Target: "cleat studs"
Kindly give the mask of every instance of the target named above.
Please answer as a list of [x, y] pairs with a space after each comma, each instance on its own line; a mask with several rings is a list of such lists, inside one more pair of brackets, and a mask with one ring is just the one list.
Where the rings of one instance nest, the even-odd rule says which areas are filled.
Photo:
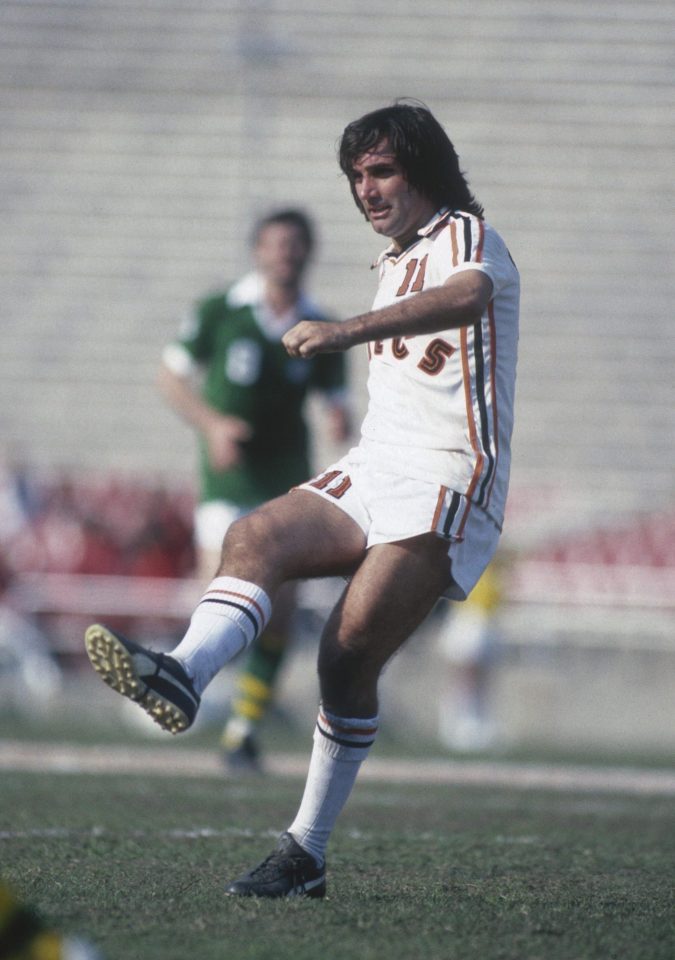
[[[189, 727], [190, 722], [180, 709], [148, 685], [138, 671], [141, 662], [145, 670], [145, 659], [137, 661], [135, 647], [130, 643], [128, 648], [125, 641], [116, 637], [113, 633], [100, 626], [91, 626], [85, 634], [85, 646], [92, 666], [105, 684], [118, 693], [137, 703], [161, 728], [175, 735]], [[153, 651], [146, 651], [147, 656], [153, 660]]]

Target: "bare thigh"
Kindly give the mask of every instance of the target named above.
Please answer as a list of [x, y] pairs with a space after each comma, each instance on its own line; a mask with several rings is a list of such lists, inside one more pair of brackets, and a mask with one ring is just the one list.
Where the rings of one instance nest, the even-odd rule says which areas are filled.
[[239, 577], [255, 583], [273, 597], [282, 584], [292, 580], [348, 574], [356, 569], [365, 556], [365, 537], [359, 526], [339, 508], [308, 491], [295, 490], [266, 504], [230, 525], [223, 542], [219, 574]]
[[328, 621], [320, 644], [319, 667], [322, 700], [327, 707], [342, 716], [373, 717], [378, 710], [377, 681], [384, 665], [426, 617], [451, 580], [450, 563], [447, 554], [447, 543], [431, 533], [407, 540], [372, 547], [365, 556]]
[[197, 555], [197, 568], [196, 573], [197, 577], [206, 588], [215, 575], [219, 565], [220, 559], [220, 551], [207, 548], [198, 548]]

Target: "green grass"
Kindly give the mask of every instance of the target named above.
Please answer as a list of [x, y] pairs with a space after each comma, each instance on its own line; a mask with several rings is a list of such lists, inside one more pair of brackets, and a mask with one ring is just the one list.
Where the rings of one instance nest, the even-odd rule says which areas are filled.
[[299, 781], [266, 779], [241, 781], [125, 776], [53, 775], [3, 772], [0, 790], [0, 860], [2, 877], [44, 915], [67, 929], [85, 933], [113, 960], [357, 960], [612, 960], [670, 960], [675, 953], [672, 876], [675, 821], [672, 798], [639, 796], [359, 783], [339, 823], [329, 850], [329, 889], [326, 901], [240, 901], [223, 896], [223, 884], [264, 856], [295, 812], [302, 785]]

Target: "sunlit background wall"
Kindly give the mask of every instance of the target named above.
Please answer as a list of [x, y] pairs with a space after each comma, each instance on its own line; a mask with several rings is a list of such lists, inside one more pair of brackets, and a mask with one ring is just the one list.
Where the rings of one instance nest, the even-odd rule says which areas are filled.
[[[153, 385], [161, 351], [190, 302], [247, 267], [251, 219], [277, 205], [300, 205], [316, 217], [320, 243], [309, 286], [337, 318], [368, 309], [376, 282], [369, 266], [382, 245], [356, 210], [335, 159], [336, 142], [347, 121], [402, 96], [422, 99], [445, 125], [489, 220], [505, 237], [522, 274], [522, 327], [512, 489], [505, 541], [514, 552], [512, 588], [504, 617], [505, 650], [494, 694], [512, 738], [588, 743], [672, 748], [675, 743], [673, 704], [675, 557], [673, 334], [674, 126], [673, 5], [662, 0], [588, 4], [571, 0], [370, 0], [247, 0], [5, 0], [0, 7], [0, 299], [2, 306], [0, 434], [6, 464], [92, 475], [133, 475], [185, 487], [193, 479], [194, 439], [162, 404]], [[356, 415], [364, 409], [365, 352], [350, 358]], [[433, 641], [404, 666], [432, 686]], [[434, 724], [401, 696], [398, 715], [423, 728]], [[31, 617], [45, 612], [24, 588], [22, 604]]]

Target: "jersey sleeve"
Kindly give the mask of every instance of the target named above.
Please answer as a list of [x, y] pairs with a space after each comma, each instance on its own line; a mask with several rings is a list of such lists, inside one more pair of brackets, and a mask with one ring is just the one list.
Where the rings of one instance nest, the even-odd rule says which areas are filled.
[[453, 275], [462, 271], [475, 269], [485, 273], [493, 282], [493, 295], [497, 295], [506, 284], [512, 281], [515, 270], [515, 266], [501, 237], [490, 225], [469, 213], [452, 218], [434, 244], [432, 269], [436, 277], [436, 282], [442, 284]]
[[177, 337], [165, 350], [164, 355], [165, 361], [169, 360], [169, 365], [173, 367], [177, 364], [185, 368], [206, 363], [213, 352], [215, 327], [218, 317], [222, 315], [223, 295], [196, 302], [186, 313], [180, 323]]

